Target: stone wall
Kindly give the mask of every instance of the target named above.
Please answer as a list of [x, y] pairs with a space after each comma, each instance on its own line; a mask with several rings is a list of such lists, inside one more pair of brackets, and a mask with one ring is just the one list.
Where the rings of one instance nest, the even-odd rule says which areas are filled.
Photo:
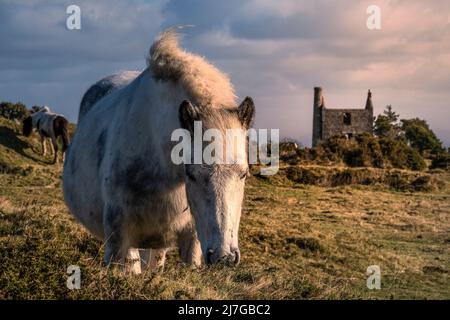
[[[373, 133], [373, 117], [370, 110], [362, 109], [330, 109], [322, 108], [322, 140], [328, 139], [334, 135], [341, 134], [346, 134], [350, 137], [363, 132]], [[345, 117], [350, 120], [350, 124], [344, 122], [344, 117]]]

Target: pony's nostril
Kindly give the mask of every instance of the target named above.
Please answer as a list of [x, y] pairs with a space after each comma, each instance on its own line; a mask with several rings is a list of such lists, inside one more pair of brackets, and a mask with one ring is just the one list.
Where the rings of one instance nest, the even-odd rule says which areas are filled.
[[214, 250], [210, 249], [208, 249], [207, 252], [206, 256], [206, 260], [207, 264], [211, 264], [212, 262], [212, 257], [214, 253]]
[[221, 251], [217, 252], [217, 251], [212, 249], [208, 249], [206, 255], [206, 263], [209, 264], [223, 263], [229, 265], [234, 264], [238, 264], [240, 261], [240, 257], [241, 257], [239, 249], [235, 248], [234, 248], [229, 251], [221, 254], [223, 255], [217, 254]]
[[232, 250], [232, 253], [234, 257], [233, 263], [236, 264], [238, 264], [240, 261], [241, 256], [240, 254], [240, 250], [236, 248]]

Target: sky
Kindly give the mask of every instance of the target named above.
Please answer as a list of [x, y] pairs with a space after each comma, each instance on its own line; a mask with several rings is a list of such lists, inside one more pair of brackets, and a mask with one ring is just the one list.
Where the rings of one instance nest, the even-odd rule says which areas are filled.
[[[375, 114], [380, 114], [388, 104], [403, 118], [419, 117], [426, 120], [446, 146], [450, 146], [450, 0], [423, 1], [419, 0], [315, 0], [220, 0], [154, 0], [48, 1], [0, 0], [0, 101], [22, 102], [29, 106], [46, 105], [76, 122], [81, 97], [91, 84], [105, 76], [124, 70], [143, 70], [148, 49], [160, 31], [172, 26], [184, 25], [182, 45], [187, 50], [200, 54], [229, 75], [240, 98], [251, 95], [256, 105], [256, 128], [279, 128], [281, 136], [295, 139], [307, 146], [311, 144], [313, 100], [313, 86], [323, 86], [326, 107], [364, 107], [368, 89], [372, 89]], [[66, 26], [66, 7], [75, 4], [81, 8], [81, 30], [69, 30]], [[371, 4], [380, 7], [381, 30], [369, 30], [366, 22], [370, 15], [366, 10]]]

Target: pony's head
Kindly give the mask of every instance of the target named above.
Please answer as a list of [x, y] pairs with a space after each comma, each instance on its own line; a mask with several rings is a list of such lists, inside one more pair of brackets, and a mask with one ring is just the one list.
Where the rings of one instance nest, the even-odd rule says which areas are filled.
[[41, 108], [40, 106], [35, 106], [37, 105], [33, 106], [32, 107], [30, 111], [31, 114], [33, 114], [39, 111]]
[[27, 137], [29, 137], [31, 134], [33, 129], [32, 118], [30, 115], [23, 120], [23, 135]]
[[[236, 97], [229, 77], [207, 61], [202, 57], [179, 48], [179, 36], [174, 29], [169, 29], [161, 34], [151, 47], [147, 63], [155, 79], [162, 81], [169, 81], [180, 86], [188, 99], [195, 102], [183, 101], [179, 108], [179, 119], [181, 127], [191, 132], [195, 137], [196, 121], [201, 122], [202, 128], [200, 134], [209, 129], [213, 129], [216, 133], [214, 139], [220, 136], [222, 142], [217, 151], [231, 148], [234, 138], [228, 140], [227, 133], [232, 128], [237, 135], [237, 140], [247, 142], [247, 132], [253, 121], [255, 110], [254, 104], [251, 98], [246, 98], [237, 109]], [[226, 161], [209, 163], [185, 164], [185, 173], [187, 197], [191, 211], [193, 215], [204, 258], [207, 263], [216, 263], [222, 261], [239, 262], [240, 256], [238, 245], [238, 234], [244, 190], [245, 179], [248, 173], [247, 151], [246, 144], [240, 147], [232, 148], [232, 157], [242, 161]], [[210, 146], [203, 145], [201, 153]], [[224, 156], [230, 152], [223, 152]]]
[[[197, 133], [195, 126], [201, 124], [201, 135], [207, 132], [217, 133], [211, 141], [218, 142], [213, 153], [218, 161], [206, 163], [202, 157], [201, 164], [194, 162], [185, 165], [185, 176], [187, 197], [195, 222], [197, 234], [200, 241], [205, 262], [209, 264], [221, 262], [238, 263], [240, 259], [240, 253], [238, 243], [238, 235], [244, 191], [245, 180], [248, 174], [247, 139], [247, 132], [253, 122], [255, 111], [254, 103], [251, 98], [246, 98], [238, 108], [229, 109], [205, 107], [195, 105], [188, 101], [181, 103], [179, 110], [179, 120], [182, 127], [190, 132], [194, 139]], [[206, 149], [210, 143], [204, 143], [201, 151], [201, 155], [208, 155]], [[195, 150], [190, 154], [195, 157]], [[236, 143], [236, 139], [244, 143]]]

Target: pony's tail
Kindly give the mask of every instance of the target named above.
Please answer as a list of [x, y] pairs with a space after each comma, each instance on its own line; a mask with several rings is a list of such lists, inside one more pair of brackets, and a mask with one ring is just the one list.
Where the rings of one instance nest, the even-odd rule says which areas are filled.
[[62, 152], [64, 153], [67, 149], [69, 145], [70, 141], [68, 131], [68, 122], [64, 117], [60, 116], [58, 116], [54, 121], [54, 127], [56, 136], [60, 135], [62, 139]]
[[68, 133], [67, 126], [65, 126], [63, 127], [62, 142], [62, 152], [64, 153], [67, 149], [70, 142]]
[[29, 137], [31, 135], [33, 128], [32, 118], [33, 117], [29, 116], [23, 120], [23, 135], [27, 137]]

